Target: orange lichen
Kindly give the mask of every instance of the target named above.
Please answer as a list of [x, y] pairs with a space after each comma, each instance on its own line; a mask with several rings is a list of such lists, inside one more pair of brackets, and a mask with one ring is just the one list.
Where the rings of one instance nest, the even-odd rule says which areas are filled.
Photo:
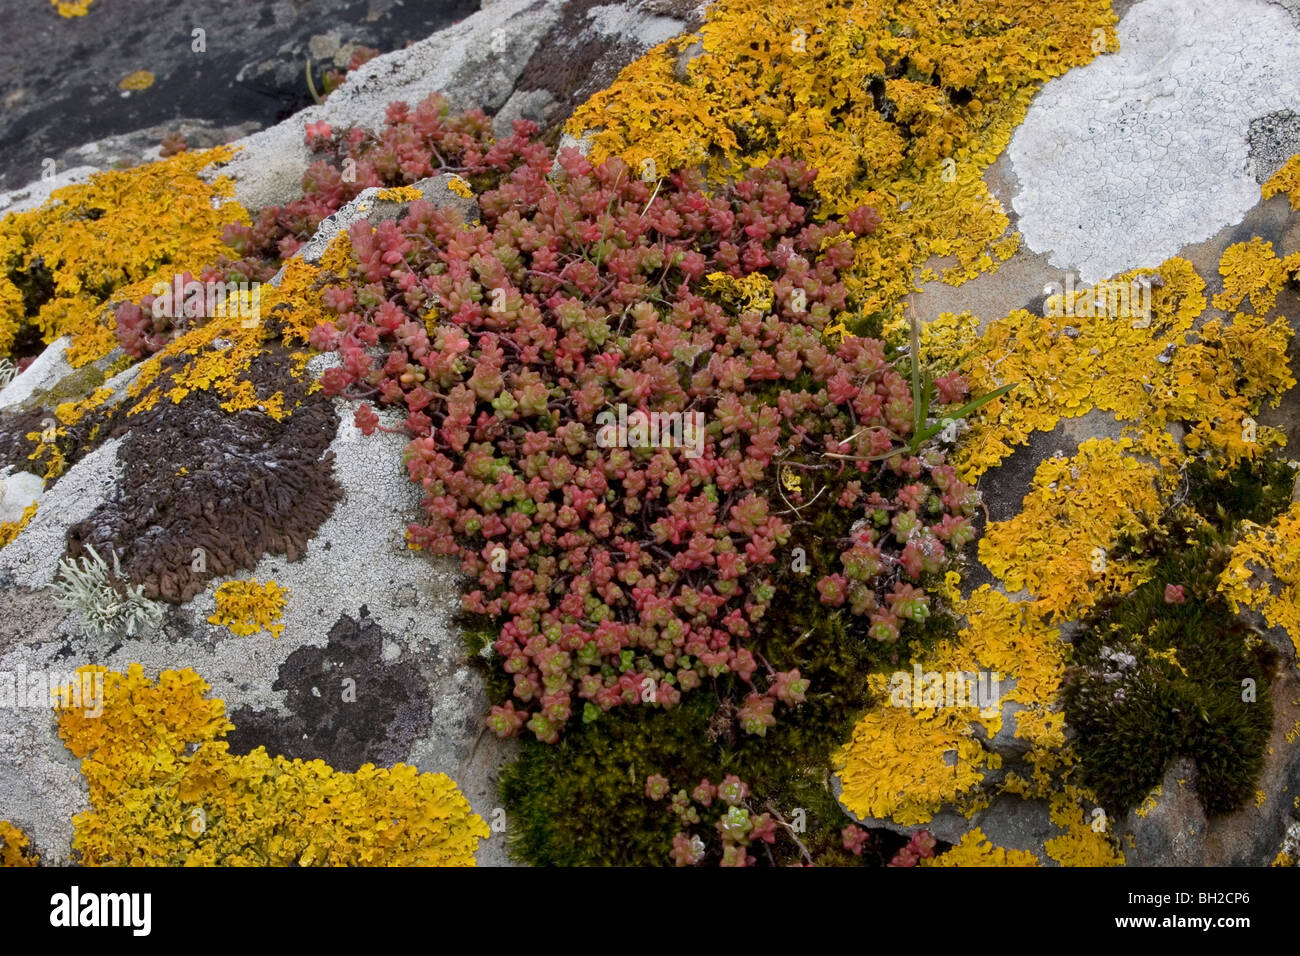
[[379, 189], [377, 199], [384, 201], [399, 202], [399, 203], [412, 202], [423, 198], [423, 193], [418, 187], [412, 186]]
[[[474, 198], [473, 188], [468, 181], [456, 174], [451, 174], [447, 182], [447, 188], [453, 193], [464, 198]], [[418, 194], [415, 198], [419, 198]]]
[[11, 543], [27, 525], [36, 514], [38, 507], [37, 502], [33, 502], [24, 509], [20, 517], [13, 521], [0, 523], [0, 549]]
[[[1235, 313], [1228, 322], [1214, 318], [1195, 328], [1207, 305], [1203, 281], [1187, 260], [1170, 259], [1157, 270], [1134, 270], [1115, 279], [1120, 286], [1155, 275], [1148, 315], [1113, 316], [1092, 306], [1111, 298], [1105, 285], [1047, 300], [1044, 317], [1020, 309], [982, 330], [974, 316], [945, 314], [923, 327], [923, 353], [934, 366], [966, 372], [977, 395], [1014, 381], [1017, 388], [972, 416], [972, 429], [954, 461], [963, 477], [971, 481], [1004, 459], [1033, 432], [1053, 430], [1060, 422], [1098, 409], [1112, 412], [1143, 452], [1157, 459], [1165, 471], [1175, 470], [1186, 457], [1169, 440], [1172, 423], [1191, 422], [1185, 442], [1189, 451], [1215, 450], [1229, 460], [1256, 456], [1281, 440], [1280, 432], [1252, 424], [1263, 401], [1275, 403], [1294, 382], [1285, 357], [1291, 331], [1284, 319], [1267, 320], [1258, 313]], [[1271, 308], [1290, 261], [1276, 259], [1268, 242], [1230, 246], [1219, 265], [1226, 284], [1215, 305], [1235, 309], [1247, 296], [1256, 308]]]
[[1067, 786], [1063, 791], [1056, 794], [1050, 800], [1050, 817], [1053, 823], [1067, 831], [1063, 834], [1045, 841], [1044, 848], [1048, 855], [1063, 866], [1080, 867], [1119, 866], [1126, 862], [1123, 853], [1117, 849], [1109, 829], [1104, 813], [1093, 813], [1090, 820], [1085, 819], [1083, 803], [1087, 799], [1085, 793], [1077, 787]]
[[85, 16], [95, 0], [50, 0], [51, 5], [55, 7], [60, 17], [71, 18]]
[[921, 862], [922, 866], [953, 867], [1034, 867], [1042, 865], [1032, 853], [1018, 850], [1009, 850], [993, 845], [980, 828], [976, 827], [965, 835], [960, 843], [936, 857]]
[[[843, 787], [841, 802], [859, 817], [888, 817], [904, 825], [926, 823], [943, 804], [953, 804], [968, 812], [977, 808], [985, 770], [1000, 767], [1001, 758], [982, 747], [976, 729], [987, 739], [1002, 731], [1004, 704], [1017, 703], [1015, 737], [1029, 741], [1032, 753], [1058, 751], [1063, 744], [1063, 715], [1051, 708], [1059, 689], [1065, 664], [1065, 647], [1056, 628], [1047, 624], [1024, 603], [1013, 602], [985, 584], [954, 609], [967, 622], [954, 641], [942, 641], [925, 652], [916, 646], [909, 666], [924, 673], [982, 675], [985, 687], [992, 686], [997, 698], [992, 706], [923, 706], [894, 699], [889, 675], [873, 674], [867, 680], [880, 703], [860, 719], [850, 740], [835, 757], [835, 767]], [[910, 679], [912, 671], [898, 672]]]
[[281, 422], [291, 413], [281, 391], [260, 397], [252, 383], [243, 376], [260, 352], [267, 333], [262, 324], [246, 326], [238, 316], [213, 320], [182, 335], [146, 361], [127, 391], [128, 397], [136, 400], [128, 414], [132, 415], [153, 407], [162, 397], [178, 404], [193, 390], [213, 390], [224, 398], [221, 407], [229, 413], [251, 408], [261, 411]]
[[[150, 293], [156, 281], [170, 282], [175, 274], [189, 271], [197, 274], [227, 249], [220, 238], [224, 225], [249, 222], [246, 211], [232, 199], [232, 183], [224, 176], [209, 184], [198, 176], [202, 169], [229, 160], [233, 148], [223, 146], [211, 150], [180, 153], [161, 161], [123, 170], [98, 172], [87, 182], [56, 189], [47, 202], [37, 209], [7, 215], [0, 223], [0, 355], [8, 355], [21, 329], [35, 325], [47, 343], [64, 334], [73, 336], [67, 357], [75, 367], [107, 354], [116, 344], [109, 304], [125, 299], [137, 300]], [[13, 278], [26, 276], [31, 283], [48, 271], [50, 291], [36, 304], [27, 303]]]
[[1218, 590], [1224, 593], [1234, 611], [1247, 607], [1260, 611], [1269, 627], [1283, 627], [1300, 653], [1300, 501], [1268, 527], [1248, 526], [1241, 540], [1234, 548], [1228, 565], [1221, 576]]
[[32, 851], [29, 838], [22, 830], [7, 821], [0, 820], [0, 867], [20, 867], [27, 868], [39, 866], [39, 857]]
[[[877, 207], [885, 221], [874, 237], [858, 243], [856, 288], [866, 312], [889, 308], [913, 287], [913, 273], [932, 256], [956, 258], [943, 277], [954, 284], [996, 265], [989, 246], [1003, 239], [1009, 220], [980, 177], [1005, 146], [1041, 82], [1114, 47], [1114, 15], [1107, 0], [1070, 0], [1039, 6], [1006, 0], [958, 0], [940, 5], [924, 0], [848, 3], [816, 0], [785, 9], [757, 0], [717, 0], [699, 34], [666, 41], [624, 70], [613, 85], [576, 110], [566, 129], [576, 136], [589, 131], [593, 160], [617, 154], [644, 174], [702, 164], [717, 181], [784, 154], [803, 160], [821, 172], [816, 188], [830, 213], [843, 213], [863, 203]], [[682, 66], [678, 62], [697, 41], [703, 49]], [[1006, 242], [995, 253], [1005, 259]]]
[[234, 635], [246, 636], [258, 633], [265, 629], [278, 639], [285, 625], [279, 622], [289, 592], [272, 580], [262, 584], [254, 580], [235, 580], [225, 582], [216, 589], [215, 596], [216, 611], [207, 619], [210, 623], [227, 626]]
[[79, 669], [103, 674], [102, 714], [92, 716], [79, 707], [57, 707], [59, 735], [77, 758], [89, 786], [90, 809], [76, 816], [73, 846], [83, 865], [209, 866], [214, 865], [401, 865], [472, 866], [477, 844], [491, 833], [448, 777], [401, 764], [385, 770], [367, 763], [354, 773], [337, 772], [322, 761], [286, 760], [259, 747], [244, 757], [232, 755], [223, 737], [231, 728], [223, 702], [205, 697], [209, 687], [194, 671], [164, 671], [156, 682], [145, 677], [140, 664], [132, 664], [126, 675], [97, 667]]
[[1006, 521], [991, 523], [979, 544], [980, 561], [1012, 591], [1027, 589], [1033, 597], [1035, 611], [1054, 621], [1072, 617], [1090, 607], [1104, 595], [1128, 593], [1142, 578], [1142, 567], [1108, 557], [1121, 535], [1141, 533], [1162, 512], [1160, 470], [1129, 455], [1133, 442], [1091, 439], [1081, 444], [1074, 458], [1048, 458], [1039, 465], [1020, 514]]
[[126, 91], [142, 91], [151, 87], [155, 81], [155, 77], [153, 73], [147, 70], [138, 70], [129, 74], [118, 83], [119, 89]]
[[1268, 199], [1280, 193], [1287, 196], [1292, 209], [1300, 209], [1300, 153], [1289, 159], [1262, 187], [1262, 194], [1264, 199]]

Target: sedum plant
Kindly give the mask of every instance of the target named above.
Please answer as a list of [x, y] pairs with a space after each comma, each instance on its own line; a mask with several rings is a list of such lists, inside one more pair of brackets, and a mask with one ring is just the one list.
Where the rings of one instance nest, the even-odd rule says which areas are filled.
[[[437, 100], [414, 109], [395, 104], [371, 154], [377, 175], [427, 176], [433, 153], [442, 169], [463, 172], [476, 192], [483, 221], [466, 224], [458, 212], [417, 200], [397, 222], [356, 223], [345, 236], [352, 264], [319, 291], [325, 314], [310, 332], [309, 343], [342, 359], [320, 381], [326, 394], [362, 400], [354, 421], [368, 435], [380, 426], [373, 404], [399, 409], [412, 440], [405, 453], [409, 474], [425, 491], [425, 519], [408, 528], [412, 545], [458, 558], [474, 581], [463, 607], [499, 624], [494, 647], [510, 682], [511, 699], [493, 709], [488, 723], [501, 737], [527, 730], [551, 743], [573, 717], [589, 723], [615, 707], [675, 707], [684, 693], [729, 674], [741, 688], [730, 710], [742, 731], [762, 735], [776, 720], [775, 704], [797, 705], [810, 687], [797, 672], [772, 669], [745, 645], [759, 632], [796, 551], [818, 551], [799, 586], [859, 621], [859, 639], [889, 645], [932, 613], [925, 582], [972, 536], [973, 493], [935, 451], [913, 448], [913, 390], [876, 339], [833, 334], [853, 309], [842, 277], [855, 263], [850, 237], [871, 235], [880, 219], [863, 206], [838, 221], [819, 221], [814, 170], [781, 158], [716, 191], [690, 171], [647, 183], [616, 158], [594, 167], [573, 149], [555, 156], [535, 139], [535, 124], [519, 120], [511, 137], [495, 142], [475, 117], [451, 117]], [[628, 415], [700, 416], [704, 428], [693, 446], [642, 438], [610, 441], [604, 430], [620, 408]], [[338, 156], [372, 135], [313, 128], [310, 145]], [[953, 381], [942, 401], [959, 403], [965, 384]]]

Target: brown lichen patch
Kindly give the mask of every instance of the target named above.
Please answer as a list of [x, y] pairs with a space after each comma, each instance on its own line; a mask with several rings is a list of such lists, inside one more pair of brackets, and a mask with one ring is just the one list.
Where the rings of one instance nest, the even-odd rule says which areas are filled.
[[327, 449], [337, 430], [338, 418], [328, 398], [309, 394], [310, 384], [294, 376], [295, 354], [273, 345], [250, 361], [245, 379], [256, 394], [282, 393], [288, 413], [279, 421], [269, 411], [250, 407], [227, 412], [221, 393], [209, 390], [190, 390], [177, 401], [164, 401], [130, 416], [128, 429], [117, 454], [125, 476], [114, 497], [68, 531], [69, 553], [75, 557], [89, 544], [101, 553], [116, 550], [131, 581], [145, 586], [147, 596], [177, 602], [190, 600], [211, 578], [253, 568], [264, 553], [284, 554], [295, 561], [343, 493], [332, 475], [333, 455]]
[[40, 442], [27, 436], [36, 433], [39, 439], [45, 419], [52, 419], [52, 414], [38, 407], [29, 409], [0, 414], [0, 469], [12, 466], [15, 471], [29, 470], [29, 457], [35, 450]]

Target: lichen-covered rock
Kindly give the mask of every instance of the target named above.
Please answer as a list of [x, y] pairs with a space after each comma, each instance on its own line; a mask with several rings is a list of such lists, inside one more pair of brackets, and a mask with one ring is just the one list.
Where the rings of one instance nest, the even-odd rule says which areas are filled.
[[[343, 615], [332, 625], [325, 647], [303, 646], [285, 659], [272, 690], [285, 692], [285, 714], [243, 707], [230, 713], [236, 729], [227, 736], [233, 753], [246, 753], [259, 745], [290, 758], [323, 759], [336, 769], [353, 770], [367, 762], [384, 767], [408, 758], [412, 743], [430, 731], [433, 690], [413, 659], [367, 614], [364, 605], [357, 619]], [[390, 647], [395, 656], [390, 660], [385, 655]]]
[[268, 352], [253, 360], [250, 380], [287, 395], [292, 411], [282, 423], [254, 409], [226, 415], [220, 408], [219, 396], [204, 391], [190, 392], [180, 403], [164, 402], [131, 418], [118, 452], [125, 478], [111, 499], [69, 530], [69, 552], [76, 557], [88, 545], [105, 554], [117, 550], [130, 580], [145, 586], [145, 595], [179, 603], [193, 598], [212, 577], [255, 567], [262, 554], [269, 552], [296, 558], [340, 496], [327, 447], [339, 420], [329, 400], [307, 393], [307, 384], [290, 373], [288, 354]]

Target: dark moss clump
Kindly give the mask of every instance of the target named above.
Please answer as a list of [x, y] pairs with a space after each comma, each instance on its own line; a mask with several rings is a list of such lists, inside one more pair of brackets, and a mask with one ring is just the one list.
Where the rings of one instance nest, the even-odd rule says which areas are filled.
[[1262, 767], [1273, 715], [1267, 688], [1276, 665], [1276, 651], [1238, 619], [1217, 592], [1218, 579], [1228, 561], [1234, 527], [1243, 519], [1265, 522], [1285, 506], [1290, 491], [1285, 466], [1265, 462], [1220, 473], [1200, 462], [1188, 469], [1189, 498], [1204, 514], [1185, 509], [1166, 518], [1166, 529], [1123, 544], [1130, 553], [1155, 559], [1151, 579], [1128, 595], [1103, 606], [1085, 622], [1087, 628], [1075, 644], [1074, 664], [1067, 673], [1064, 695], [1067, 722], [1076, 732], [1083, 780], [1113, 812], [1135, 807], [1160, 780], [1170, 762], [1179, 755], [1193, 758], [1201, 771], [1201, 799], [1208, 813], [1224, 813], [1241, 805], [1252, 793]]
[[1222, 531], [1230, 531], [1235, 524], [1244, 520], [1266, 525], [1289, 506], [1295, 474], [1287, 463], [1279, 460], [1264, 460], [1254, 463], [1244, 460], [1234, 466], [1218, 468], [1203, 459], [1196, 459], [1188, 466], [1187, 473], [1190, 506], [1216, 528]]
[[[505, 770], [498, 790], [510, 811], [510, 848], [519, 859], [539, 865], [668, 865], [672, 837], [681, 828], [664, 803], [650, 801], [645, 794], [646, 777], [659, 772], [670, 779], [673, 789], [690, 788], [707, 776], [715, 784], [731, 772], [750, 784], [754, 808], [792, 822], [802, 808], [807, 830], [798, 837], [819, 864], [861, 862], [842, 849], [839, 831], [849, 822], [831, 792], [826, 760], [830, 730], [801, 714], [792, 715], [760, 738], [732, 734], [714, 696], [703, 692], [685, 696], [678, 709], [625, 715], [608, 713], [584, 728], [571, 730], [556, 746], [525, 741], [520, 759]], [[778, 837], [769, 857], [760, 852], [759, 863], [798, 863], [803, 855], [789, 834], [778, 827]]]
[[[903, 841], [890, 833], [878, 833], [871, 852], [857, 858], [842, 848], [841, 830], [849, 821], [830, 788], [831, 753], [847, 739], [859, 714], [872, 703], [866, 680], [870, 671], [897, 659], [902, 649], [867, 639], [854, 615], [822, 606], [812, 585], [818, 573], [800, 574], [788, 569], [777, 579], [779, 616], [749, 646], [776, 671], [797, 668], [812, 681], [805, 702], [785, 712], [763, 738], [742, 733], [735, 718], [736, 706], [749, 687], [730, 674], [685, 696], [675, 709], [614, 710], [581, 727], [572, 727], [555, 746], [524, 741], [520, 758], [504, 770], [498, 791], [510, 813], [510, 850], [518, 859], [536, 865], [666, 865], [677, 822], [664, 803], [645, 798], [646, 776], [658, 773], [668, 777], [673, 789], [690, 788], [707, 776], [715, 784], [732, 773], [749, 783], [754, 808], [792, 822], [796, 808], [803, 810], [807, 829], [798, 838], [819, 865], [857, 865], [888, 860]], [[757, 853], [759, 864], [794, 864], [804, 859], [802, 850], [781, 827], [775, 846]], [[795, 542], [809, 548], [811, 566], [829, 560], [839, 545], [832, 535], [817, 541], [821, 528], [816, 524]], [[952, 615], [939, 612], [907, 636], [926, 644], [952, 632]], [[491, 637], [481, 628], [470, 649], [482, 648]], [[503, 680], [495, 692], [504, 696], [510, 686]]]
[[263, 554], [274, 553], [296, 560], [317, 528], [331, 513], [342, 492], [332, 475], [333, 455], [327, 451], [339, 422], [329, 398], [307, 392], [308, 384], [292, 375], [288, 351], [278, 348], [255, 357], [246, 375], [262, 396], [280, 390], [291, 413], [283, 422], [252, 408], [231, 415], [220, 408], [221, 396], [211, 391], [193, 391], [176, 405], [166, 400], [130, 419], [130, 429], [117, 453], [125, 474], [115, 497], [69, 529], [69, 555], [76, 557], [90, 544], [102, 555], [116, 549], [132, 582], [145, 585], [146, 596], [177, 602], [189, 601], [212, 577], [254, 567]]
[[482, 677], [488, 698], [495, 703], [509, 699], [512, 688], [511, 676], [484, 655], [485, 649], [489, 648], [499, 635], [499, 629], [488, 616], [463, 611], [456, 615], [455, 624], [461, 634], [469, 663]]

